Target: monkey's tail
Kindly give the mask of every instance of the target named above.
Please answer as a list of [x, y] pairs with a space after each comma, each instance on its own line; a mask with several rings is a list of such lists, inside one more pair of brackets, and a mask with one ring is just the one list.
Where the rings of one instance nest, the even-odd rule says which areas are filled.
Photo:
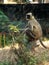
[[45, 46], [40, 38], [39, 40], [41, 44], [44, 48], [49, 49], [49, 47]]

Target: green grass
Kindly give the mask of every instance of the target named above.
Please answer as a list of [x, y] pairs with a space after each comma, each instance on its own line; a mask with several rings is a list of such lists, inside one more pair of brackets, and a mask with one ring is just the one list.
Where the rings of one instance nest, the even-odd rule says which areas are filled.
[[7, 61], [3, 61], [5, 62], [0, 62], [0, 65], [11, 65], [11, 63]]

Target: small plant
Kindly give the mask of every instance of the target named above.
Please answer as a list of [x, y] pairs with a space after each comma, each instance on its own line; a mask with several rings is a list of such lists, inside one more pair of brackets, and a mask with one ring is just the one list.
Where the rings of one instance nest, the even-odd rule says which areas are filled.
[[0, 65], [11, 65], [11, 63], [7, 61], [3, 61], [5, 62], [0, 62]]

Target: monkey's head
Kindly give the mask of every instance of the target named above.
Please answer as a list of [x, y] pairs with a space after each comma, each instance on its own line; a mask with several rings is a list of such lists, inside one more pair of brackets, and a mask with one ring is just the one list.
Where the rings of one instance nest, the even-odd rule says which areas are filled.
[[34, 17], [31, 12], [29, 13], [27, 13], [26, 16], [26, 20], [30, 20]]

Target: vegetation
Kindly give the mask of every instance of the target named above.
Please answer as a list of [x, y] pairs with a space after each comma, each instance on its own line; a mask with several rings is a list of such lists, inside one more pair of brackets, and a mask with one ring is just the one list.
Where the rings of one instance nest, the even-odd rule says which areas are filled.
[[[21, 29], [21, 26], [22, 22], [17, 23], [16, 21], [11, 22], [7, 16], [1, 11], [0, 12], [0, 46], [5, 46], [6, 44], [7, 43], [11, 42], [12, 44], [11, 40], [13, 39], [12, 36], [13, 38], [15, 34], [13, 33], [19, 33], [19, 29]], [[10, 42], [7, 42], [8, 40]], [[15, 37], [16, 37], [16, 36], [15, 35]], [[10, 38], [12, 39], [9, 39]]]

